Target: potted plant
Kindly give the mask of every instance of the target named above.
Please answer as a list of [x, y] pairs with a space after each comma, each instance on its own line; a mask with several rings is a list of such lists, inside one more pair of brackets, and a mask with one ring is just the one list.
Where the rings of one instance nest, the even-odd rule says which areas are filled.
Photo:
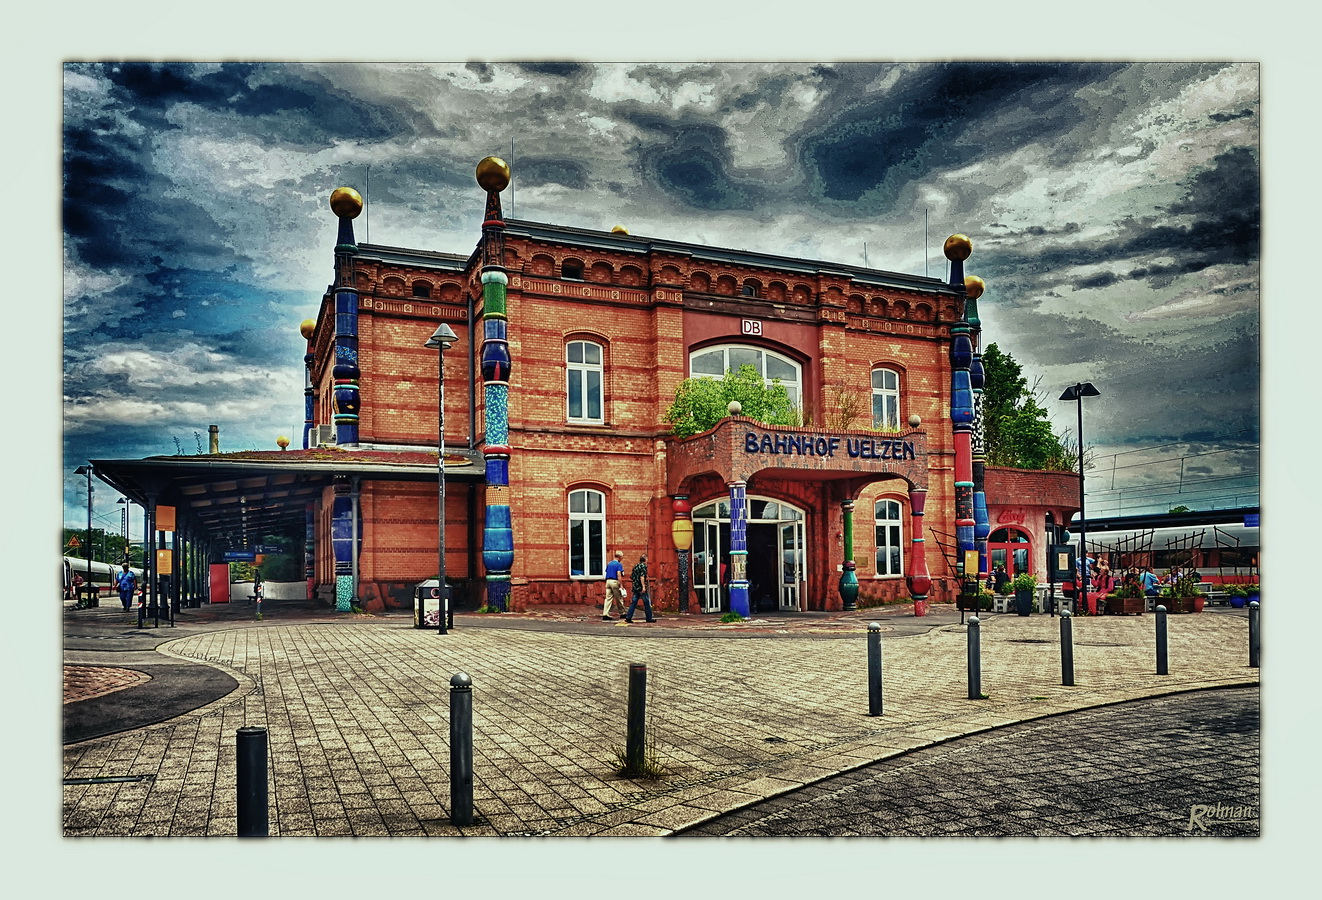
[[1170, 613], [1186, 613], [1201, 612], [1205, 602], [1205, 597], [1198, 588], [1197, 576], [1191, 575], [1184, 575], [1161, 590], [1161, 598]]
[[1237, 583], [1225, 585], [1225, 592], [1229, 599], [1230, 606], [1237, 609], [1244, 608], [1247, 602], [1248, 591], [1247, 586]]
[[1016, 611], [1019, 616], [1027, 616], [1031, 613], [1037, 581], [1036, 577], [1030, 573], [1025, 572], [1016, 575], [1010, 582], [1010, 586], [1015, 596]]
[[1109, 614], [1142, 614], [1145, 609], [1145, 600], [1141, 584], [1131, 580], [1121, 585], [1116, 591], [1105, 598], [1105, 611]]
[[1246, 603], [1256, 602], [1260, 602], [1260, 590], [1258, 582], [1253, 582], [1245, 585], [1246, 592]]

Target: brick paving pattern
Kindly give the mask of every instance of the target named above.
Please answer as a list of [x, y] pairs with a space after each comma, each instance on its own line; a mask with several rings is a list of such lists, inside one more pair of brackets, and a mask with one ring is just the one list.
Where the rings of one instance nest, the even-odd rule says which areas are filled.
[[[1170, 619], [1170, 676], [1155, 676], [1152, 617], [1078, 619], [1075, 624], [1076, 687], [1060, 686], [1057, 620], [1047, 617], [990, 617], [983, 626], [983, 701], [966, 700], [966, 629], [958, 624], [884, 641], [886, 704], [883, 717], [867, 717], [866, 648], [862, 619], [856, 639], [788, 634], [767, 638], [649, 636], [636, 626], [604, 626], [591, 634], [464, 626], [444, 638], [394, 620], [261, 624], [179, 636], [157, 652], [221, 667], [240, 682], [230, 696], [163, 723], [65, 746], [65, 780], [148, 776], [133, 782], [64, 785], [65, 835], [232, 835], [236, 832], [234, 734], [242, 726], [266, 726], [270, 745], [270, 830], [272, 835], [660, 835], [910, 749], [1053, 713], [1207, 686], [1257, 684], [1257, 670], [1246, 667], [1246, 622], [1242, 617], [1204, 614]], [[476, 822], [462, 829], [449, 823], [448, 681], [459, 670], [473, 677]], [[652, 751], [668, 774], [657, 780], [623, 778], [614, 772], [613, 757], [624, 745], [627, 668], [632, 661], [649, 666], [648, 728]]]
[[1125, 836], [1226, 837], [1259, 835], [1259, 700], [1256, 688], [1190, 693], [1090, 710], [961, 739], [868, 766], [748, 807], [684, 832], [684, 836]]
[[148, 674], [120, 667], [78, 665], [64, 665], [63, 670], [63, 703], [69, 703], [101, 696], [141, 684], [152, 679]]

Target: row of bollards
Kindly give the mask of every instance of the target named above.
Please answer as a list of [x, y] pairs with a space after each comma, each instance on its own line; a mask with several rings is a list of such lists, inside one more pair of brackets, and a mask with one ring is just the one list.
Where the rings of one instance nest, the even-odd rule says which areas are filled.
[[[882, 715], [883, 710], [882, 699], [881, 626], [874, 621], [867, 626], [867, 680], [870, 716]], [[980, 619], [975, 615], [967, 621], [967, 674], [968, 700], [985, 699], [981, 686], [981, 650]], [[1061, 683], [1065, 686], [1075, 686], [1073, 634], [1073, 616], [1067, 611], [1062, 611], [1060, 619]], [[1156, 675], [1169, 675], [1167, 611], [1164, 605], [1156, 606], [1155, 628]], [[1258, 668], [1260, 660], [1260, 635], [1259, 604], [1253, 601], [1249, 606], [1249, 667]]]

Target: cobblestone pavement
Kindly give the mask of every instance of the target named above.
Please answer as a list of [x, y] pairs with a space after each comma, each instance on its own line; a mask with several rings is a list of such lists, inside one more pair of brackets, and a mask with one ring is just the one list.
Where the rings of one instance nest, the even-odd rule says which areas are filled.
[[79, 665], [64, 665], [63, 670], [63, 703], [70, 703], [101, 696], [140, 684], [150, 680], [150, 676], [146, 673], [120, 667]]
[[683, 836], [1056, 836], [1099, 835], [1213, 837], [1259, 835], [1259, 697], [1256, 688], [1189, 693], [1088, 710], [963, 738], [859, 769], [739, 810], [683, 832]]
[[[209, 631], [159, 632], [158, 655], [219, 668], [239, 683], [230, 695], [162, 723], [64, 746], [63, 824], [66, 836], [236, 834], [235, 732], [242, 726], [265, 726], [270, 736], [270, 828], [272, 835], [660, 835], [898, 753], [1006, 724], [1130, 699], [1213, 686], [1257, 684], [1258, 670], [1247, 668], [1246, 621], [1240, 616], [1203, 614], [1170, 619], [1170, 676], [1155, 676], [1152, 617], [1079, 619], [1074, 623], [1076, 687], [1060, 686], [1058, 619], [993, 615], [982, 626], [984, 701], [967, 700], [965, 627], [951, 623], [884, 642], [886, 715], [867, 716], [865, 631], [834, 638], [788, 633], [757, 641], [717, 635], [679, 640], [663, 632], [602, 622], [594, 633], [469, 626], [476, 617], [460, 616], [457, 631], [445, 637], [390, 619], [246, 622]], [[460, 829], [449, 822], [448, 681], [459, 670], [474, 679], [475, 824]], [[650, 750], [667, 774], [653, 781], [616, 775], [615, 756], [624, 746], [628, 664], [649, 666], [648, 727]]]

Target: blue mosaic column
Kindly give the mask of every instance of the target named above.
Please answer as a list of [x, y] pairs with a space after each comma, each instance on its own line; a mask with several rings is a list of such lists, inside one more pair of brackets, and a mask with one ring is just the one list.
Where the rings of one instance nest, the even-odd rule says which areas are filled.
[[331, 194], [331, 208], [340, 220], [335, 256], [335, 278], [333, 288], [335, 311], [334, 367], [332, 373], [334, 384], [334, 418], [337, 445], [356, 446], [359, 441], [360, 392], [359, 387], [360, 375], [358, 355], [358, 299], [353, 268], [353, 257], [357, 249], [351, 220], [362, 211], [362, 199], [355, 190], [342, 186]]
[[334, 558], [336, 611], [349, 613], [357, 596], [353, 579], [353, 540], [354, 536], [353, 507], [348, 476], [336, 475], [334, 479], [334, 497], [332, 509], [331, 536]]
[[[961, 574], [970, 579], [978, 573], [964, 571], [965, 552], [976, 550], [973, 495], [974, 487], [972, 468], [972, 439], [974, 416], [974, 402], [971, 371], [973, 355], [970, 325], [963, 316], [951, 329], [951, 345], [949, 353], [952, 372], [951, 413], [955, 455], [954, 503], [955, 507], [956, 541], [959, 553], [957, 564]], [[961, 233], [946, 239], [944, 252], [951, 265], [949, 284], [962, 294], [964, 290], [963, 263], [971, 253], [971, 241]]]
[[967, 276], [964, 280], [966, 295], [965, 318], [969, 324], [973, 353], [970, 369], [970, 378], [974, 402], [974, 419], [971, 439], [974, 521], [974, 542], [979, 555], [979, 584], [985, 584], [990, 573], [987, 547], [990, 527], [985, 490], [985, 467], [986, 463], [984, 409], [985, 372], [982, 361], [980, 337], [981, 329], [977, 301], [985, 289], [985, 283], [978, 276]]
[[478, 184], [488, 193], [483, 228], [481, 275], [483, 298], [481, 362], [484, 398], [485, 521], [483, 535], [483, 564], [486, 571], [486, 607], [502, 612], [508, 609], [514, 551], [511, 510], [509, 503], [509, 463], [510, 455], [508, 418], [509, 384], [512, 360], [507, 338], [507, 277], [504, 267], [503, 217], [499, 194], [509, 184], [510, 172], [508, 165], [498, 157], [486, 157], [477, 165], [476, 174]]
[[310, 448], [311, 442], [311, 436], [314, 429], [314, 391], [312, 381], [312, 369], [314, 358], [312, 339], [316, 324], [314, 320], [308, 319], [301, 323], [300, 332], [307, 343], [304, 359], [305, 369], [305, 382], [304, 395], [305, 417], [302, 446], [305, 450]]
[[728, 483], [730, 500], [730, 563], [729, 592], [731, 611], [745, 618], [750, 618], [749, 585], [747, 578], [747, 532], [746, 483], [741, 480]]

